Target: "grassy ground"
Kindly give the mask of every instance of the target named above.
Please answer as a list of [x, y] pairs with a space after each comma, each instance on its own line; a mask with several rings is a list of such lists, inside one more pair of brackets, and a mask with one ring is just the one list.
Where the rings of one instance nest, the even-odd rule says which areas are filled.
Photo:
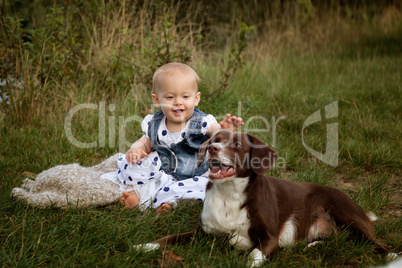
[[[402, 34], [378, 34], [322, 49], [283, 51], [278, 55], [255, 52], [237, 73], [228, 91], [216, 100], [201, 99], [200, 109], [219, 117], [228, 112], [241, 115], [246, 121], [255, 116], [261, 116], [268, 119], [270, 131], [254, 133], [266, 142], [274, 144], [284, 164], [270, 172], [274, 175], [287, 180], [312, 182], [332, 186], [342, 190], [367, 211], [372, 211], [380, 217], [375, 229], [376, 234], [398, 253], [402, 252], [401, 148], [402, 56], [400, 47]], [[127, 150], [127, 146], [116, 146], [121, 135], [117, 135], [113, 146], [106, 135], [106, 146], [89, 149], [77, 148], [68, 141], [64, 132], [64, 120], [67, 112], [56, 111], [44, 119], [28, 125], [14, 124], [5, 118], [0, 123], [0, 247], [0, 262], [3, 267], [60, 266], [131, 266], [146, 267], [166, 264], [168, 252], [160, 250], [148, 253], [134, 251], [132, 245], [151, 241], [164, 235], [189, 231], [196, 226], [202, 205], [184, 206], [167, 215], [157, 216], [151, 210], [143, 212], [122, 209], [118, 204], [81, 210], [72, 208], [66, 211], [34, 208], [13, 200], [10, 194], [12, 188], [20, 185], [23, 179], [56, 165], [77, 162], [87, 166], [95, 164], [119, 151]], [[347, 230], [343, 230], [326, 239], [324, 243], [306, 251], [304, 242], [278, 251], [268, 264], [283, 267], [315, 266], [342, 267], [371, 266], [385, 263], [385, 257], [373, 253], [373, 246], [364, 240], [355, 239]], [[185, 260], [180, 262], [187, 267], [237, 267], [246, 265], [246, 256], [231, 248], [225, 239], [198, 235], [190, 245], [169, 247], [168, 251], [173, 252]], [[339, 116], [310, 126], [305, 133], [305, 143], [318, 151], [325, 153], [326, 123], [339, 123], [339, 165], [331, 167], [311, 156], [303, 146], [301, 136], [302, 125], [309, 116], [335, 101], [339, 101]], [[127, 117], [150, 108], [149, 94], [136, 91], [110, 97], [107, 104], [116, 104], [114, 112], [107, 111], [107, 116]], [[72, 129], [77, 139], [89, 142], [98, 140], [98, 111], [79, 113]], [[202, 92], [205, 96], [216, 84], [217, 56], [213, 54], [194, 63], [203, 81]], [[126, 139], [132, 142], [141, 135], [139, 124], [129, 123], [125, 131]], [[258, 118], [249, 122], [243, 130], [253, 133], [252, 129], [266, 129], [265, 123]], [[272, 117], [277, 119], [282, 116], [287, 117], [277, 123], [275, 139], [272, 130]], [[92, 102], [84, 93], [76, 98], [77, 103]]]

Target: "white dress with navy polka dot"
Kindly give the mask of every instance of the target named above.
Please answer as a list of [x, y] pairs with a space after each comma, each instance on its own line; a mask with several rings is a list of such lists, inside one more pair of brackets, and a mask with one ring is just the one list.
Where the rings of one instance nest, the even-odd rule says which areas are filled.
[[[196, 177], [179, 181], [172, 176], [167, 174], [160, 170], [162, 164], [156, 151], [152, 151], [148, 156], [143, 158], [140, 163], [136, 164], [128, 163], [125, 155], [119, 158], [118, 163], [119, 171], [113, 175], [105, 176], [109, 179], [119, 184], [122, 191], [130, 191], [135, 190], [140, 199], [140, 209], [144, 209], [151, 205], [155, 208], [165, 203], [169, 203], [174, 207], [179, 199], [193, 199], [203, 201], [205, 196], [205, 190], [208, 179], [208, 172]], [[158, 130], [158, 138], [161, 144], [169, 148], [182, 141], [188, 128], [188, 124], [181, 132], [173, 133], [168, 131], [165, 124], [166, 118], [163, 118]], [[202, 133], [205, 134], [210, 126], [217, 123], [216, 119], [209, 114], [203, 117], [202, 128]], [[141, 125], [143, 133], [149, 138], [147, 134], [148, 127], [153, 115], [147, 115], [144, 119]]]

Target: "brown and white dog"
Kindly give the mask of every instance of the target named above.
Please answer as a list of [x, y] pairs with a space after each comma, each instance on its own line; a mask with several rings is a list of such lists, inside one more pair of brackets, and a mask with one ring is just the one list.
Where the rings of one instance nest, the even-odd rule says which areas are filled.
[[[375, 244], [379, 250], [386, 252], [388, 247], [375, 238], [374, 231], [372, 225], [375, 220], [375, 216], [367, 214], [344, 193], [336, 189], [320, 185], [308, 183], [297, 183], [271, 177], [264, 176], [277, 158], [275, 151], [257, 138], [248, 134], [221, 130], [205, 142], [200, 151], [200, 157], [202, 161], [207, 153], [210, 166], [210, 172], [204, 204], [200, 219], [200, 228], [207, 233], [217, 235], [232, 235], [229, 241], [232, 245], [240, 249], [253, 249], [250, 254], [251, 267], [262, 264], [269, 255], [279, 248], [293, 244], [299, 240], [305, 239], [312, 241], [330, 235], [338, 225], [344, 225], [364, 236]], [[163, 244], [174, 243], [194, 235], [196, 231], [188, 233], [168, 236], [147, 244], [138, 246], [147, 249], [156, 248]]]

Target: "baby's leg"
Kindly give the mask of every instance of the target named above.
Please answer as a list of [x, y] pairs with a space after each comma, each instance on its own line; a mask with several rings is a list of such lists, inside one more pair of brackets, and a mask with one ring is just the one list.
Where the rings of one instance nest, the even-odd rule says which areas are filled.
[[161, 173], [159, 170], [161, 163], [157, 152], [151, 152], [148, 157], [142, 158], [141, 162], [134, 164], [127, 162], [125, 154], [118, 159], [118, 167], [119, 169], [117, 173], [118, 180], [123, 196], [120, 200], [123, 205], [128, 208], [133, 208], [137, 207], [140, 209], [146, 208], [151, 201], [151, 197], [153, 197], [160, 186], [160, 181]]
[[[178, 181], [174, 179], [170, 179], [170, 183], [166, 184], [160, 188], [155, 197], [152, 204], [158, 213], [169, 211], [176, 207], [182, 203], [186, 203], [190, 200], [197, 201], [203, 201], [205, 196], [205, 192], [206, 186], [208, 182], [208, 178], [201, 176], [195, 176], [194, 178]], [[172, 176], [168, 175], [169, 177], [173, 178]]]
[[156, 212], [160, 214], [167, 212], [173, 211], [172, 210], [172, 206], [170, 204], [166, 203], [162, 204], [158, 207], [156, 208]]
[[164, 203], [160, 205], [160, 206], [156, 208], [156, 212], [159, 213], [169, 212], [173, 210], [173, 206], [179, 206], [186, 205], [190, 206], [195, 205], [195, 204], [200, 202], [202, 200], [198, 199], [199, 200], [193, 199], [181, 199], [177, 201], [174, 202], [176, 203], [170, 203], [172, 204], [166, 203]]
[[132, 191], [128, 191], [130, 192], [125, 191], [123, 192], [123, 196], [120, 201], [121, 201], [122, 205], [123, 205], [128, 208], [134, 208], [138, 206], [140, 202], [140, 200], [138, 196], [134, 190]]

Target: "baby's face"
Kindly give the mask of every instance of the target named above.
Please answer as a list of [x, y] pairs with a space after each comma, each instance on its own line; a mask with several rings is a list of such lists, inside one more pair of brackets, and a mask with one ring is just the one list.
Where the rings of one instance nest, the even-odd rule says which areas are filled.
[[195, 106], [197, 106], [200, 100], [200, 91], [199, 93], [197, 83], [194, 77], [186, 75], [179, 75], [164, 77], [155, 93], [152, 96], [155, 105], [161, 108], [164, 114], [171, 123], [180, 124], [187, 122], [192, 116]]

